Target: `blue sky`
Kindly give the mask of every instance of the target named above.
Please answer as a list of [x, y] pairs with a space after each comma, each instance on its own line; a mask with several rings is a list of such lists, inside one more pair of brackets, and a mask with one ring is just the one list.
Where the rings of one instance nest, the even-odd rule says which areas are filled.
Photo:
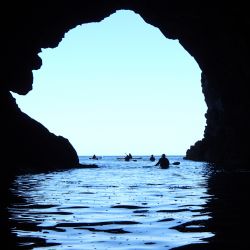
[[33, 72], [34, 77], [33, 90], [25, 96], [13, 94], [21, 110], [47, 127], [52, 133], [66, 137], [76, 149], [78, 155], [123, 155], [128, 152], [134, 155], [158, 155], [164, 153], [168, 155], [185, 155], [186, 150], [198, 140], [202, 139], [206, 122], [204, 116], [207, 109], [201, 89], [201, 71], [195, 60], [184, 49], [177, 40], [170, 40], [165, 38], [158, 28], [148, 24], [136, 13], [124, 10], [115, 13], [101, 22], [80, 25], [68, 32], [57, 48], [51, 49], [45, 49], [39, 54], [43, 62], [41, 69]]

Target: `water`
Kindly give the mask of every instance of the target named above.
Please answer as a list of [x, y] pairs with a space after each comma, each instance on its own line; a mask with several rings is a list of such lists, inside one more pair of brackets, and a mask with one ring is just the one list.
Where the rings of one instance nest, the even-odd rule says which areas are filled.
[[87, 157], [79, 157], [81, 163], [90, 164], [96, 163], [99, 167], [86, 169], [80, 168], [36, 174], [28, 174], [17, 176], [11, 190], [15, 200], [9, 207], [10, 219], [12, 223], [12, 232], [16, 234], [19, 248], [36, 249], [80, 249], [89, 250], [96, 249], [100, 250], [111, 249], [135, 250], [144, 249], [170, 249], [191, 244], [199, 244], [204, 245], [214, 234], [205, 228], [205, 223], [212, 217], [205, 207], [213, 197], [213, 194], [209, 193], [207, 188], [210, 168], [207, 163], [183, 160], [182, 156], [169, 156], [170, 164], [179, 160], [180, 165], [171, 165], [169, 169], [161, 169], [148, 160], [150, 156], [144, 156], [136, 161], [126, 162], [111, 156], [105, 156], [98, 160], [91, 160]]

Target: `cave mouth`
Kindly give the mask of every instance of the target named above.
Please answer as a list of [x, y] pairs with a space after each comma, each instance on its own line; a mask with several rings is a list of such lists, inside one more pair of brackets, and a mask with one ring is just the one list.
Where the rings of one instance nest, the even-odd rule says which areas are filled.
[[176, 40], [170, 40], [164, 37], [160, 30], [144, 22], [140, 15], [136, 14], [132, 11], [120, 10], [98, 23], [90, 23], [81, 25], [69, 31], [59, 45], [53, 49], [44, 49], [39, 55], [43, 61], [43, 65], [40, 70], [33, 71], [34, 79], [33, 89], [27, 96], [21, 96], [14, 94], [19, 107], [26, 113], [44, 125], [53, 133], [64, 136], [69, 139], [79, 155], [91, 155], [95, 153], [101, 155], [119, 155], [125, 152], [132, 152], [137, 155], [158, 154], [165, 152], [171, 155], [184, 155], [189, 146], [198, 140], [202, 139], [205, 126], [205, 117], [206, 107], [201, 88], [201, 71], [195, 61]]

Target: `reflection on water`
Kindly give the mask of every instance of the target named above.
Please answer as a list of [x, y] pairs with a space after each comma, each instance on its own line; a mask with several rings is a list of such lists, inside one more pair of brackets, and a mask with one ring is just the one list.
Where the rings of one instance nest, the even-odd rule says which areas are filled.
[[[234, 187], [236, 172], [231, 176], [221, 172], [211, 173], [211, 167], [203, 163], [184, 160], [180, 157], [169, 157], [171, 162], [178, 161], [182, 164], [162, 170], [156, 167], [146, 158], [132, 162], [119, 161], [113, 157], [104, 157], [96, 163], [101, 167], [96, 169], [74, 169], [54, 172], [17, 176], [11, 191], [16, 200], [10, 204], [9, 209], [12, 231], [16, 234], [19, 248], [38, 249], [101, 249], [134, 249], [216, 249], [215, 243], [221, 246], [226, 244], [224, 239], [227, 229], [232, 230], [233, 237], [238, 231], [242, 236], [246, 235], [241, 227], [236, 229], [232, 221], [239, 221], [242, 212], [248, 212], [245, 208], [240, 211], [233, 211], [236, 205], [231, 203], [243, 204], [249, 197], [242, 193], [248, 178], [249, 173], [246, 173], [245, 185], [240, 176], [238, 186]], [[88, 158], [81, 157], [81, 162], [89, 163]], [[234, 194], [235, 199], [231, 199], [231, 194]], [[234, 218], [229, 217], [233, 214]], [[237, 172], [239, 176], [241, 172]]]

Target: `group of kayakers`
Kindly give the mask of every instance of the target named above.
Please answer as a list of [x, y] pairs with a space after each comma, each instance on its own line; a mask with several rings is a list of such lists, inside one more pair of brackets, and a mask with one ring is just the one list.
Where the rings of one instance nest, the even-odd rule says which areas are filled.
[[[158, 165], [162, 168], [168, 168], [170, 164], [169, 160], [168, 159], [165, 154], [162, 154], [162, 155], [158, 161], [155, 165], [155, 166], [159, 166]], [[128, 154], [123, 158], [125, 161], [129, 161], [134, 159], [130, 153]], [[155, 155], [151, 155], [149, 159], [150, 161], [154, 162], [156, 160], [154, 156]], [[97, 155], [94, 155], [89, 159], [93, 159], [97, 160], [99, 158], [95, 156]]]

